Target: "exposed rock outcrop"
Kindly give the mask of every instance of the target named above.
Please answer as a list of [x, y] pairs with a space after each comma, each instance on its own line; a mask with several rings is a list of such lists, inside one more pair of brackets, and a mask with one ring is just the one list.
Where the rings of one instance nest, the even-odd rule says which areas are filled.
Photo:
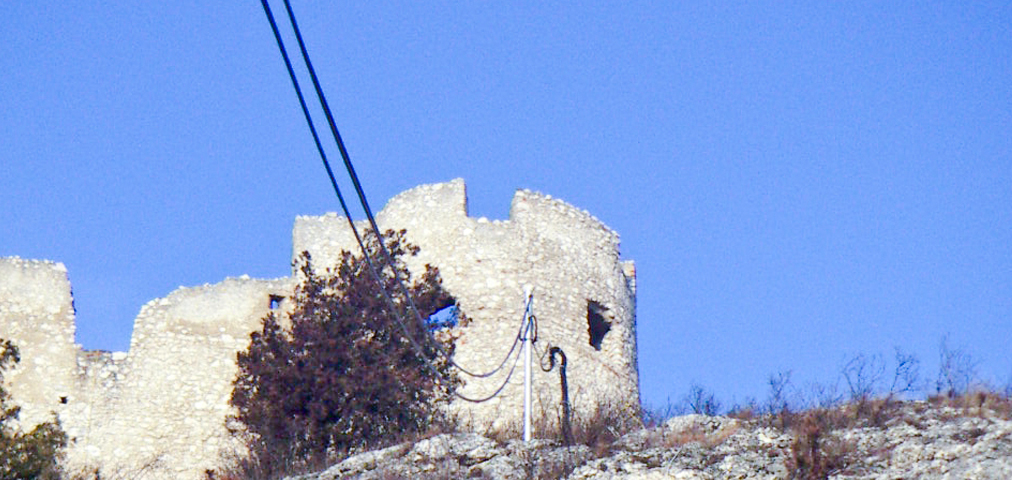
[[[562, 478], [573, 480], [653, 479], [775, 479], [806, 478], [812, 472], [797, 468], [795, 436], [764, 425], [764, 421], [743, 421], [729, 418], [689, 415], [671, 419], [659, 427], [631, 432], [612, 444], [605, 454], [596, 458], [589, 446], [563, 447], [554, 441], [540, 440], [527, 444], [515, 441], [501, 443], [477, 434], [443, 434], [421, 441], [354, 455], [320, 473], [294, 477], [289, 480], [475, 478], [497, 479]], [[823, 432], [819, 448], [827, 467], [823, 476], [836, 479], [895, 479], [906, 478], [933, 479], [1012, 479], [1012, 422], [1005, 413], [930, 405], [925, 402], [906, 402], [895, 407], [878, 427], [855, 422], [855, 426]]]

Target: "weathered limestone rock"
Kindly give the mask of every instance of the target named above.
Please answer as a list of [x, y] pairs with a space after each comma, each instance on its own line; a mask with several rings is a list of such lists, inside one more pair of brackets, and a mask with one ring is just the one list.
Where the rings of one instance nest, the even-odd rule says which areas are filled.
[[403, 444], [352, 456], [320, 473], [292, 477], [291, 480], [332, 480], [348, 478], [367, 480], [383, 480], [391, 478], [479, 478], [499, 480], [523, 480], [529, 478], [551, 478], [555, 473], [564, 474], [577, 465], [584, 463], [591, 455], [587, 446], [559, 447], [556, 443], [542, 440], [537, 440], [527, 444], [517, 441], [500, 444], [479, 434], [466, 434], [443, 434], [411, 444]]
[[[691, 415], [673, 418], [662, 426], [630, 433], [613, 444], [605, 455], [594, 459], [587, 447], [562, 448], [555, 442], [539, 440], [527, 445], [514, 441], [502, 444], [475, 434], [441, 435], [429, 439], [353, 456], [320, 473], [295, 477], [289, 480], [379, 479], [398, 478], [431, 479], [449, 478], [611, 480], [701, 479], [712, 480], [770, 480], [791, 478], [787, 468], [793, 437], [756, 423], [725, 418]], [[862, 480], [912, 478], [935, 480], [958, 478], [987, 479], [1012, 479], [1012, 421], [991, 412], [977, 413], [929, 406], [922, 402], [911, 402], [882, 428], [851, 428], [829, 434], [826, 440], [847, 448], [847, 465], [829, 473], [830, 478]]]

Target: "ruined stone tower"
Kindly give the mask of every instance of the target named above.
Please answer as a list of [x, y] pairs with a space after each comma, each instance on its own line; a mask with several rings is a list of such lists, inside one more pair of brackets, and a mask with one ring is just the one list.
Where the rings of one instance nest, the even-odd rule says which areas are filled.
[[[73, 441], [68, 450], [69, 467], [100, 466], [106, 475], [117, 473], [135, 478], [203, 478], [203, 470], [217, 466], [222, 454], [238, 448], [224, 427], [237, 355], [268, 311], [293, 292], [294, 277], [271, 280], [231, 278], [214, 285], [180, 289], [145, 305], [136, 319], [129, 352], [89, 352], [74, 343], [74, 312], [66, 268], [56, 262], [0, 258], [0, 338], [12, 339], [22, 351], [22, 362], [5, 378], [16, 402], [23, 406], [22, 423], [31, 426], [57, 415]], [[469, 218], [463, 180], [417, 187], [394, 197], [376, 217], [381, 229], [407, 229], [407, 239], [421, 248], [419, 255], [406, 260], [414, 273], [428, 263], [440, 269], [445, 287], [473, 321], [459, 330], [455, 361], [471, 371], [488, 371], [498, 365], [514, 340], [522, 317], [524, 285], [533, 286], [538, 327], [538, 352], [561, 346], [568, 358], [570, 398], [577, 415], [589, 413], [601, 402], [617, 408], [635, 408], [639, 401], [635, 324], [635, 271], [632, 262], [620, 260], [618, 235], [586, 212], [537, 192], [517, 191], [507, 221]], [[293, 258], [308, 250], [319, 267], [335, 263], [341, 251], [358, 248], [344, 218], [331, 214], [297, 217], [293, 234]], [[500, 395], [482, 404], [457, 401], [449, 407], [465, 422], [477, 428], [508, 426], [520, 421], [523, 375], [516, 371]], [[560, 397], [558, 375], [534, 368], [534, 414], [556, 419]], [[484, 380], [467, 378], [461, 392], [470, 397], [484, 397], [504, 382], [508, 368]]]

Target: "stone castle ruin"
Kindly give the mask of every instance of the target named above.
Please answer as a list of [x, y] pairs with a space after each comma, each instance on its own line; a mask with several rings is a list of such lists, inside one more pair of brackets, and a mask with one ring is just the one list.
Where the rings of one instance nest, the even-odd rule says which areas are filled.
[[[297, 276], [270, 280], [231, 277], [218, 284], [180, 289], [144, 305], [136, 318], [128, 352], [85, 351], [74, 342], [74, 309], [67, 272], [61, 263], [13, 258], [0, 258], [0, 337], [12, 340], [21, 350], [22, 361], [4, 377], [15, 402], [22, 406], [21, 423], [26, 428], [58, 416], [72, 442], [66, 453], [69, 468], [101, 467], [103, 474], [137, 478], [203, 478], [203, 471], [220, 465], [222, 456], [242, 449], [225, 429], [237, 352], [247, 348], [249, 337], [271, 309], [285, 309]], [[588, 414], [600, 404], [634, 409], [639, 400], [635, 323], [635, 270], [632, 262], [620, 260], [618, 235], [586, 212], [546, 195], [523, 190], [514, 195], [508, 221], [469, 218], [464, 181], [459, 180], [416, 187], [393, 198], [376, 217], [381, 229], [406, 229], [408, 241], [420, 247], [419, 255], [406, 259], [411, 272], [421, 272], [425, 263], [439, 267], [445, 286], [472, 322], [457, 328], [456, 362], [474, 372], [487, 372], [498, 366], [512, 344], [523, 316], [524, 286], [534, 287], [534, 312], [538, 320], [537, 351], [544, 353], [552, 346], [562, 347], [568, 358], [569, 397], [576, 415]], [[319, 268], [336, 263], [342, 250], [357, 252], [357, 245], [344, 217], [329, 215], [296, 217], [293, 235], [293, 258], [308, 250]], [[448, 407], [465, 423], [479, 429], [513, 427], [521, 422], [523, 377], [520, 364], [500, 395], [480, 404], [456, 401]], [[534, 417], [559, 418], [561, 394], [557, 369], [547, 373], [534, 366]], [[466, 382], [459, 391], [471, 398], [488, 396], [506, 380], [508, 368], [489, 378], [460, 377]]]

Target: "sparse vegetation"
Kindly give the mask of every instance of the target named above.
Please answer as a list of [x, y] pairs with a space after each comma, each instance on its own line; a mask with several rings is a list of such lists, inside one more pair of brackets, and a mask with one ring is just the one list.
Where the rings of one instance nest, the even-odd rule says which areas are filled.
[[[608, 452], [613, 443], [624, 435], [644, 426], [640, 411], [636, 406], [624, 405], [607, 402], [600, 402], [587, 409], [575, 409], [571, 423], [571, 439], [573, 445], [583, 445], [589, 447], [596, 457]], [[537, 438], [557, 441], [561, 446], [566, 443], [561, 430], [561, 416], [560, 412], [544, 411], [533, 418], [533, 429]], [[518, 420], [496, 429], [488, 428], [481, 434], [502, 443], [522, 437], [522, 423]], [[462, 423], [461, 430], [467, 430], [469, 426]]]
[[[896, 348], [894, 367], [888, 389], [884, 388], [886, 365], [880, 356], [859, 355], [846, 362], [841, 372], [849, 391], [849, 397], [842, 401], [826, 402], [824, 397], [806, 410], [797, 413], [785, 408], [767, 410], [767, 423], [778, 427], [792, 435], [793, 439], [787, 465], [792, 477], [800, 479], [826, 479], [831, 475], [845, 472], [855, 461], [856, 447], [840, 437], [837, 432], [857, 428], [884, 428], [892, 422], [903, 421], [909, 424], [918, 424], [917, 409], [913, 412], [904, 408], [903, 395], [917, 391], [920, 361]], [[928, 404], [953, 408], [956, 416], [993, 416], [1006, 419], [1012, 414], [1012, 397], [1006, 393], [986, 388], [975, 388], [979, 383], [976, 378], [975, 361], [963, 350], [950, 348], [943, 337], [940, 348], [940, 363], [936, 386], [936, 394], [929, 397]], [[771, 398], [780, 399], [785, 388], [781, 375], [771, 377]], [[832, 389], [814, 389], [824, 392]]]
[[[239, 356], [241, 372], [231, 403], [239, 409], [236, 432], [248, 440], [249, 456], [237, 457], [232, 470], [208, 473], [208, 478], [243, 480], [267, 478], [317, 467], [338, 455], [443, 433], [468, 430], [467, 425], [440, 416], [437, 406], [447, 401], [455, 385], [445, 360], [430, 372], [422, 364], [437, 356], [423, 325], [412, 325], [411, 337], [425, 348], [427, 358], [417, 355], [395, 324], [375, 284], [364, 271], [364, 259], [345, 253], [339, 266], [327, 275], [316, 275], [307, 254], [299, 266], [306, 281], [299, 287], [289, 322], [272, 314], [252, 337], [250, 349]], [[604, 457], [628, 446], [623, 436], [646, 425], [638, 449], [703, 449], [701, 469], [720, 462], [728, 454], [719, 447], [744, 428], [772, 428], [788, 440], [775, 447], [790, 478], [809, 480], [859, 472], [864, 452], [846, 433], [858, 429], [884, 429], [899, 422], [922, 427], [920, 416], [928, 406], [948, 408], [943, 415], [1012, 418], [1012, 387], [1001, 390], [985, 387], [976, 378], [976, 362], [962, 350], [952, 349], [944, 338], [940, 347], [940, 367], [928, 402], [910, 402], [908, 398], [933, 386], [920, 378], [920, 362], [913, 356], [896, 348], [891, 365], [882, 355], [856, 355], [843, 364], [835, 384], [807, 384], [802, 391], [793, 384], [791, 371], [781, 371], [769, 376], [767, 397], [761, 402], [750, 399], [724, 412], [714, 393], [695, 382], [677, 404], [651, 409], [599, 403], [594, 409], [576, 409], [571, 423], [572, 437], [562, 441], [560, 412], [541, 412], [534, 425], [539, 437], [580, 446], [581, 453], [546, 461], [537, 449], [513, 451], [526, 478], [563, 478], [589, 459]], [[417, 303], [426, 315], [453, 303], [439, 285], [438, 272], [430, 269], [411, 289]], [[411, 478], [485, 477], [482, 470], [445, 458]], [[674, 415], [684, 413], [712, 416], [723, 414], [740, 421], [722, 420], [679, 428], [664, 423]], [[521, 435], [520, 424], [483, 432], [504, 448]], [[397, 258], [417, 251], [403, 242], [403, 232], [389, 232], [389, 247]], [[959, 441], [974, 442], [987, 432], [979, 428], [960, 432]], [[379, 473], [385, 478], [401, 478], [397, 470]], [[397, 263], [403, 278], [409, 275], [401, 262]], [[451, 352], [453, 338], [445, 339]]]
[[[509, 459], [503, 460], [525, 479], [562, 479], [589, 462], [614, 462], [613, 458], [642, 459], [646, 468], [659, 468], [678, 457], [676, 464], [695, 469], [728, 468], [723, 462], [738, 448], [750, 449], [759, 458], [779, 458], [778, 475], [797, 480], [827, 479], [839, 475], [868, 475], [868, 458], [890, 458], [894, 444], [864, 445], [854, 438], [854, 432], [883, 431], [897, 425], [908, 425], [922, 431], [938, 420], [970, 417], [1012, 419], [1012, 400], [1007, 389], [986, 388], [972, 374], [973, 359], [962, 351], [952, 349], [943, 341], [941, 370], [938, 375], [937, 393], [921, 401], [908, 399], [909, 395], [930, 388], [920, 380], [918, 359], [897, 349], [891, 364], [881, 356], [858, 355], [843, 363], [837, 382], [829, 385], [809, 384], [802, 390], [793, 384], [791, 371], [782, 371], [768, 377], [768, 394], [761, 403], [750, 399], [724, 413], [729, 418], [670, 420], [674, 414], [695, 413], [714, 417], [722, 413], [715, 395], [695, 382], [678, 403], [641, 411], [624, 405], [599, 404], [593, 409], [576, 409], [572, 424], [574, 449], [562, 449], [559, 411], [544, 411], [535, 418], [535, 430], [539, 438], [555, 440], [532, 448], [520, 447], [516, 441], [521, 432], [519, 423], [485, 433]], [[417, 465], [391, 463], [374, 471], [374, 478], [487, 478], [486, 467], [476, 467], [473, 459], [448, 457]], [[980, 425], [959, 429], [952, 439], [973, 445], [989, 433]], [[748, 444], [752, 429], [768, 432], [766, 443]], [[440, 433], [469, 429], [467, 425], [448, 422]], [[213, 477], [234, 480], [261, 477], [237, 475]], [[427, 434], [423, 433], [412, 439], [400, 438], [412, 442]], [[647, 430], [635, 432], [645, 425]]]
[[939, 353], [940, 366], [936, 382], [936, 394], [952, 397], [959, 396], [970, 391], [977, 379], [977, 362], [963, 349], [950, 347], [948, 343], [948, 336], [944, 336], [940, 342]]
[[574, 444], [589, 446], [596, 456], [602, 455], [609, 450], [610, 446], [623, 435], [643, 426], [638, 409], [627, 406], [604, 403], [598, 403], [588, 414], [574, 416], [572, 428]]
[[840, 413], [830, 409], [816, 408], [799, 414], [790, 431], [794, 437], [786, 464], [788, 470], [792, 478], [810, 480], [829, 478], [831, 474], [840, 473], [853, 461], [852, 456], [855, 450], [854, 446], [834, 435], [834, 431], [840, 427]]
[[692, 413], [712, 416], [720, 414], [721, 403], [715, 399], [714, 394], [695, 382], [690, 388], [690, 390], [683, 401]]

